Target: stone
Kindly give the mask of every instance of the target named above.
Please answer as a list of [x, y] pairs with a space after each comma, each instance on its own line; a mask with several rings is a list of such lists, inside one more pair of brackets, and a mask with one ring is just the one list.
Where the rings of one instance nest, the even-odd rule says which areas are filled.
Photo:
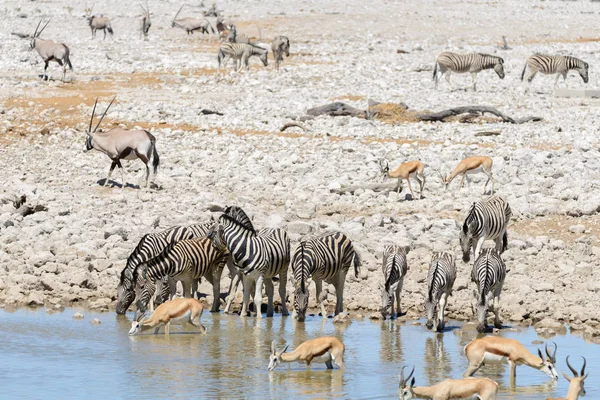
[[350, 324], [353, 322], [352, 321], [348, 313], [341, 313], [334, 317], [332, 322], [335, 324], [341, 324], [339, 325], [346, 324]]
[[94, 318], [90, 323], [94, 325], [100, 325], [101, 323], [101, 322], [98, 318]]
[[42, 292], [34, 291], [36, 292], [32, 292], [27, 296], [26, 303], [27, 305], [32, 306], [43, 306], [44, 304], [44, 295]]
[[73, 314], [72, 318], [75, 319], [83, 319], [84, 317], [84, 315], [78, 312], [77, 312]]
[[568, 227], [569, 232], [577, 234], [581, 234], [585, 232], [586, 229], [584, 225], [579, 224], [577, 225], [573, 225]]

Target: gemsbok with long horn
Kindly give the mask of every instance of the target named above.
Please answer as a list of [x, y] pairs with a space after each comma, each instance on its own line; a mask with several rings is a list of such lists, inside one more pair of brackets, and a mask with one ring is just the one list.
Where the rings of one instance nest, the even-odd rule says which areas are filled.
[[183, 324], [188, 323], [200, 329], [201, 333], [206, 334], [206, 328], [201, 324], [200, 319], [203, 312], [203, 306], [198, 300], [191, 298], [178, 298], [166, 302], [158, 306], [150, 318], [143, 320], [143, 315], [133, 322], [129, 334], [130, 336], [138, 334], [150, 329], [154, 329], [154, 334], [158, 333], [160, 327], [165, 326], [165, 335], [170, 335], [170, 324]]
[[141, 159], [144, 163], [146, 167], [146, 172], [145, 185], [147, 188], [149, 179], [151, 166], [153, 171], [153, 178], [155, 178], [160, 161], [159, 156], [156, 150], [156, 138], [149, 132], [145, 130], [128, 130], [117, 127], [112, 129], [105, 133], [97, 133], [98, 128], [116, 97], [110, 103], [94, 129], [92, 131], [92, 126], [98, 99], [96, 99], [92, 113], [87, 133], [86, 144], [86, 151], [95, 149], [107, 155], [112, 161], [110, 169], [104, 185], [107, 185], [114, 169], [118, 166], [121, 171], [122, 181], [122, 188], [124, 188], [126, 183], [122, 166], [120, 160], [133, 160], [137, 158]]
[[216, 32], [214, 28], [206, 18], [198, 18], [188, 17], [177, 19], [177, 15], [178, 16], [185, 5], [184, 3], [180, 8], [175, 16], [172, 21], [172, 28], [176, 27], [185, 30], [189, 34], [193, 34], [194, 31], [199, 31], [203, 33], [209, 34], [211, 31], [214, 35]]
[[86, 17], [92, 33], [92, 38], [96, 38], [96, 31], [101, 29], [104, 33], [104, 41], [106, 38], [106, 32], [109, 32], [111, 36], [114, 34], [109, 18], [106, 17], [102, 14], [96, 15], [91, 15], [92, 9], [88, 9], [86, 13]]
[[517, 340], [494, 336], [485, 336], [485, 337], [473, 340], [465, 346], [465, 354], [470, 364], [462, 377], [470, 377], [486, 363], [495, 361], [500, 362], [506, 359], [510, 366], [510, 378], [513, 383], [516, 377], [516, 367], [519, 365], [525, 365], [541, 371], [554, 380], [558, 380], [558, 375], [555, 369], [557, 345], [551, 354], [546, 343], [545, 349], [547, 358], [543, 356], [541, 350], [537, 349], [539, 357], [531, 353]]
[[140, 8], [141, 7], [143, 11], [141, 23], [141, 36], [145, 39], [143, 40], [148, 40], [148, 33], [151, 26], [150, 12], [148, 4], [148, 2], [146, 2], [146, 7], [140, 4]]
[[45, 64], [42, 79], [49, 80], [46, 71], [50, 61], [56, 61], [59, 65], [63, 67], [63, 76], [62, 81], [65, 81], [67, 65], [71, 71], [73, 68], [69, 57], [70, 55], [70, 50], [64, 43], [57, 43], [51, 40], [45, 40], [38, 38], [50, 22], [50, 20], [44, 25], [42, 29], [38, 31], [40, 25], [42, 21], [40, 19], [30, 43], [30, 50], [35, 49], [42, 58]]

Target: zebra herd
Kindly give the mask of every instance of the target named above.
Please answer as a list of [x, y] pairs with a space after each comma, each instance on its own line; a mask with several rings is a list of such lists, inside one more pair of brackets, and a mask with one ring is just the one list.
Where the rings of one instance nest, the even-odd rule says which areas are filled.
[[[470, 73], [472, 78], [472, 87], [475, 92], [476, 86], [477, 74], [483, 70], [492, 69], [496, 72], [500, 79], [504, 79], [505, 75], [503, 58], [483, 53], [474, 53], [460, 54], [449, 52], [443, 52], [437, 58], [434, 66], [433, 75], [433, 79], [437, 89], [438, 82], [441, 77], [445, 75], [448, 83], [452, 89], [454, 88], [450, 80], [451, 72], [458, 73]], [[557, 87], [559, 77], [562, 76], [565, 81], [569, 70], [573, 70], [577, 71], [581, 77], [584, 83], [588, 83], [589, 78], [588, 76], [589, 64], [577, 58], [569, 56], [534, 54], [528, 58], [521, 74], [521, 81], [526, 80], [530, 86], [533, 79], [537, 73], [541, 73], [550, 75], [556, 74], [554, 89]]]
[[[247, 316], [252, 295], [257, 317], [262, 317], [263, 285], [268, 300], [266, 315], [270, 318], [274, 313], [274, 282], [279, 282], [282, 315], [289, 315], [286, 303], [286, 285], [290, 266], [294, 293], [293, 305], [295, 318], [299, 321], [305, 320], [309, 302], [309, 286], [311, 281], [315, 282], [317, 303], [323, 317], [327, 316], [324, 302], [327, 294], [322, 287], [323, 281], [334, 285], [337, 298], [335, 316], [343, 312], [343, 294], [347, 272], [353, 267], [354, 276], [358, 278], [362, 259], [348, 237], [340, 232], [328, 232], [299, 242], [292, 256], [290, 248], [290, 240], [285, 230], [268, 228], [256, 230], [247, 214], [240, 207], [230, 206], [215, 220], [186, 227], [178, 226], [156, 233], [144, 235], [129, 257], [120, 275], [117, 293], [117, 314], [124, 314], [137, 296], [136, 307], [136, 320], [153, 306], [151, 300], [158, 290], [155, 303], [159, 304], [175, 296], [177, 280], [183, 284], [183, 297], [194, 297], [201, 278], [206, 278], [213, 287], [212, 313], [220, 310], [220, 281], [225, 265], [229, 267], [231, 282], [225, 312], [229, 311], [240, 281], [243, 287], [243, 301], [240, 315]], [[499, 328], [499, 298], [507, 271], [501, 256], [507, 245], [507, 229], [512, 213], [507, 201], [496, 195], [474, 203], [467, 213], [460, 230], [460, 243], [464, 262], [469, 263], [471, 248], [475, 258], [471, 278], [475, 284], [473, 312], [477, 318], [479, 331], [485, 331], [487, 311], [493, 311], [495, 315], [494, 325]], [[424, 305], [428, 329], [443, 330], [445, 309], [456, 277], [455, 257], [449, 252], [435, 252], [432, 257], [427, 278], [427, 291]], [[384, 280], [381, 310], [382, 316], [392, 318], [401, 314], [400, 297], [404, 279], [409, 269], [407, 263], [407, 248], [392, 244], [384, 249], [382, 269]], [[481, 249], [486, 238], [496, 241], [495, 249]]]

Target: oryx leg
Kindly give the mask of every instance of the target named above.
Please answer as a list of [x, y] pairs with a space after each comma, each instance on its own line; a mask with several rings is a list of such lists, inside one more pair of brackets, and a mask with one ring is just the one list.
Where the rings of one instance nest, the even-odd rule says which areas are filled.
[[117, 161], [113, 160], [113, 161], [109, 170], [108, 176], [107, 177], [103, 186], [107, 186], [112, 174], [114, 169], [117, 165]]
[[104, 35], [103, 40], [107, 39], [106, 38], [106, 28], [103, 29]]
[[47, 74], [47, 70], [49, 63], [50, 60], [45, 60], [44, 73], [43, 71], [42, 79], [44, 80], [48, 80], [49, 78]]
[[262, 291], [264, 280], [263, 276], [259, 275], [255, 282], [255, 288], [254, 301], [256, 312], [256, 317], [258, 318], [262, 318], [262, 311], [261, 313], [262, 305]]
[[317, 302], [318, 302], [322, 317], [326, 319], [327, 315], [324, 304], [325, 296], [322, 297], [321, 293], [322, 289], [322, 280], [319, 278], [317, 278], [315, 276], [314, 280], [316, 288], [316, 290]]
[[[266, 317], [273, 317], [274, 311], [273, 301], [274, 291], [274, 285], [272, 279], [265, 279], [264, 281], [266, 296], [267, 294], [267, 301], [268, 301]], [[261, 296], [262, 298], [262, 293]]]
[[121, 164], [120, 161], [120, 159], [116, 159], [116, 164], [119, 168], [121, 172], [121, 174], [122, 184], [121, 189], [125, 189], [124, 188], [126, 185], [124, 173], [124, 169]]
[[146, 170], [145, 184], [144, 187], [148, 187], [148, 182], [150, 174], [149, 158], [144, 154], [137, 151], [137, 150], [133, 150], [138, 158], [144, 162]]

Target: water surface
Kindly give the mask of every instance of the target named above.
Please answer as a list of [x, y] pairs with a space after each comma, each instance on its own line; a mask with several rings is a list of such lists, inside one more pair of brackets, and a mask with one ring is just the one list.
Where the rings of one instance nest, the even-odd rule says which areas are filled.
[[[96, 399], [129, 398], [222, 398], [301, 399], [334, 398], [370, 399], [397, 398], [398, 372], [403, 364], [414, 364], [417, 385], [430, 385], [446, 378], [459, 378], [468, 365], [462, 349], [475, 335], [455, 328], [443, 334], [435, 334], [411, 323], [356, 321], [346, 327], [337, 327], [329, 319], [324, 321], [318, 317], [308, 317], [306, 323], [297, 323], [290, 316], [260, 319], [205, 313], [201, 322], [209, 329], [206, 335], [197, 334], [192, 327], [172, 327], [170, 336], [146, 334], [133, 337], [128, 336], [132, 315], [118, 316], [113, 313], [98, 313], [77, 309], [68, 309], [61, 313], [48, 314], [43, 310], [20, 309], [14, 312], [0, 311], [0, 335], [2, 368], [0, 374], [5, 398], [79, 398]], [[325, 364], [313, 364], [309, 373], [301, 363], [281, 364], [272, 374], [267, 371], [270, 342], [275, 339], [282, 348], [284, 341], [292, 349], [305, 340], [326, 335], [336, 336], [346, 344], [345, 370], [326, 370]], [[500, 385], [500, 399], [544, 399], [550, 396], [565, 396], [569, 383], [561, 377], [557, 383], [551, 383], [543, 373], [524, 366], [518, 367], [516, 388], [510, 388], [507, 364], [485, 366], [477, 373], [495, 379]], [[550, 339], [558, 344], [558, 370], [571, 374], [564, 361], [568, 354], [577, 369], [582, 364], [579, 355], [586, 355], [590, 375], [586, 387], [588, 399], [600, 399], [600, 389], [595, 384], [600, 368], [600, 347], [586, 342], [576, 335], [565, 335]], [[532, 328], [515, 332], [503, 332], [503, 336], [518, 339], [532, 352], [541, 345], [530, 344], [539, 337]], [[76, 310], [86, 315], [84, 320], [75, 320], [71, 317]], [[92, 318], [99, 318], [102, 325], [91, 325]]]

